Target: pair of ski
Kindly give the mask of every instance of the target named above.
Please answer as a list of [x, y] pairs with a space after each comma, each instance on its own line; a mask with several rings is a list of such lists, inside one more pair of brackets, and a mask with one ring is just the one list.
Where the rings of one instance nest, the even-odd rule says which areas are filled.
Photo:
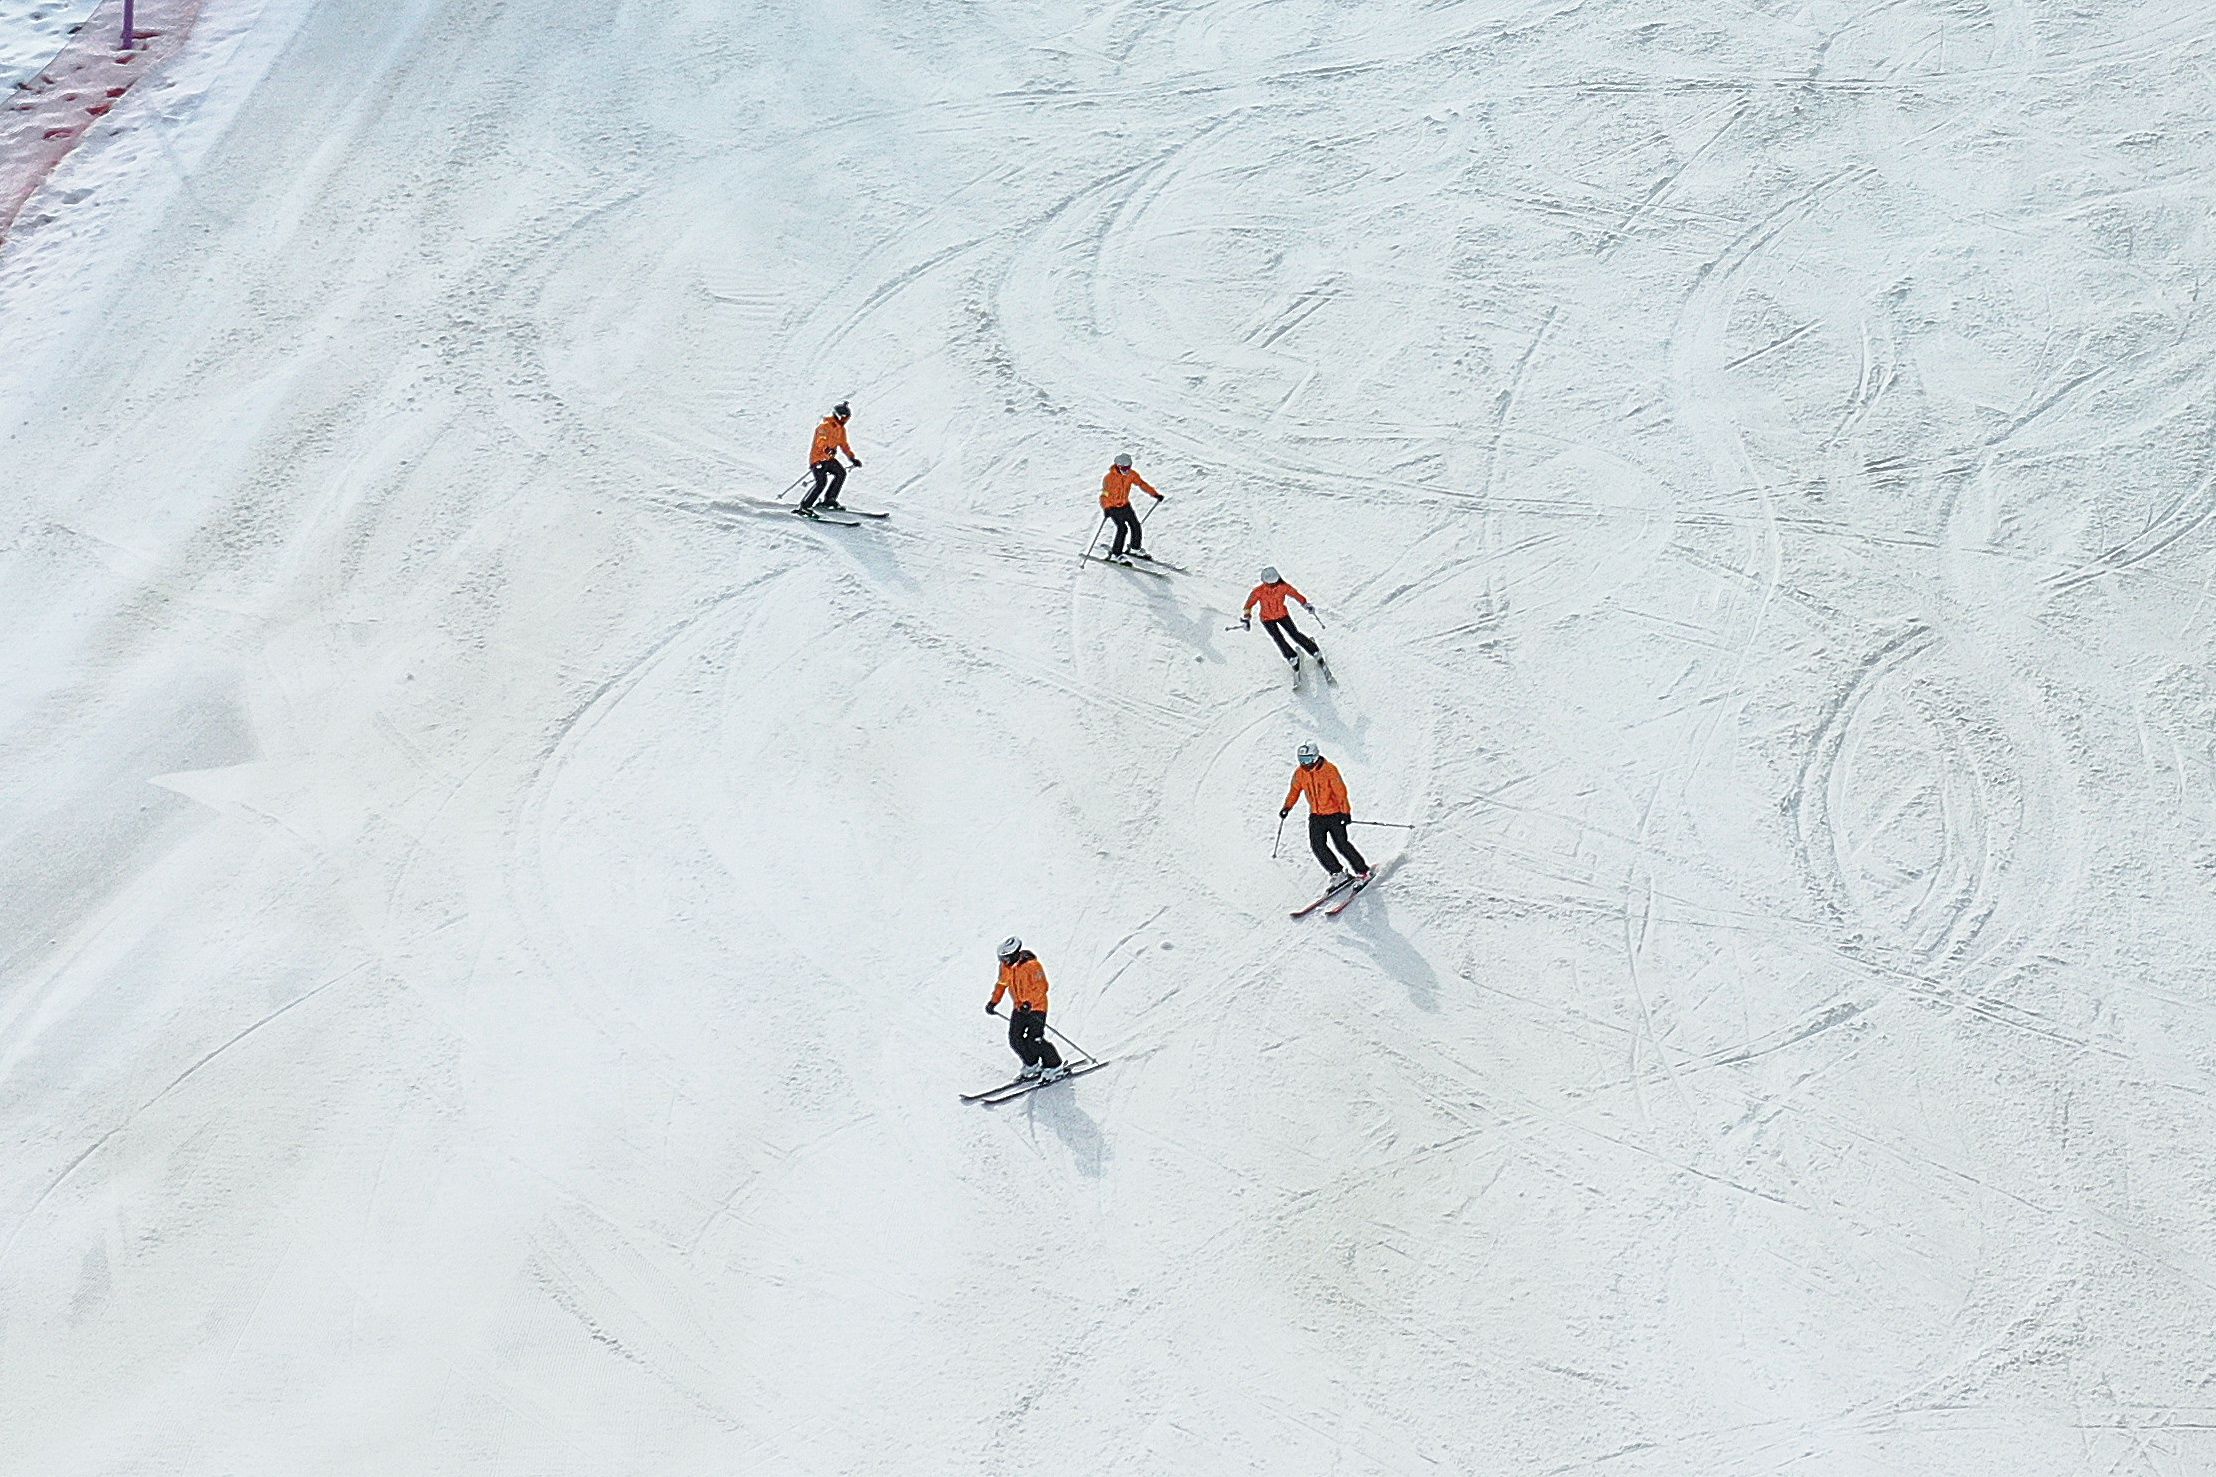
[[1164, 577], [1171, 573], [1190, 573], [1182, 567], [1168, 564], [1143, 553], [1137, 553], [1121, 558], [1089, 552], [1080, 556], [1081, 560], [1105, 564]]
[[863, 520], [880, 521], [889, 519], [890, 513], [842, 506], [834, 509], [803, 509], [778, 499], [743, 493], [724, 499], [711, 499], [707, 505], [712, 508], [724, 508], [755, 513], [797, 516], [815, 523], [849, 527], [861, 527]]
[[790, 510], [793, 514], [809, 521], [848, 527], [862, 527], [861, 519], [884, 520], [890, 517], [888, 512], [849, 508], [842, 505], [825, 511], [809, 508], [795, 507]]
[[1110, 1064], [1108, 1059], [1092, 1059], [1071, 1067], [1067, 1074], [1050, 1082], [1036, 1077], [1020, 1077], [1008, 1083], [975, 1093], [961, 1094], [961, 1101], [990, 1105], [1007, 1102], [1056, 1083], [1068, 1081]]
[[1303, 918], [1320, 909], [1328, 916], [1335, 916], [1344, 911], [1357, 895], [1378, 879], [1381, 870], [1373, 868], [1369, 873], [1349, 877], [1338, 885], [1331, 887], [1311, 902], [1291, 911], [1289, 916], [1294, 919]]

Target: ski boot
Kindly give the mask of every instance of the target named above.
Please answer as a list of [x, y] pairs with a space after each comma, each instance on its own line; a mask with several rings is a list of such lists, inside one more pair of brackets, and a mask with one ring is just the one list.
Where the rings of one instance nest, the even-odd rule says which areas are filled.
[[1039, 1063], [1028, 1063], [1021, 1068], [1018, 1075], [1018, 1081], [1029, 1081], [1038, 1079], [1041, 1075], [1043, 1069]]
[[1045, 1069], [1039, 1073], [1039, 1080], [1042, 1085], [1049, 1084], [1060, 1080], [1070, 1075], [1071, 1069], [1064, 1064]]

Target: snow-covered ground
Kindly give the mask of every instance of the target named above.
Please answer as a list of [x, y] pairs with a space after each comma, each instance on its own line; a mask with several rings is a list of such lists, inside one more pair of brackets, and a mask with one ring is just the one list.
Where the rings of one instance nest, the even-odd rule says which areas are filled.
[[6, 92], [37, 73], [63, 46], [73, 28], [87, 19], [94, 11], [99, 0], [0, 0], [0, 104], [4, 104]]
[[[0, 1470], [10, 1474], [1204, 1473], [2047, 1474], [2216, 1472], [2216, 536], [2208, 272], [2216, 12], [2171, 4], [1219, 0], [1019, 5], [239, 0], [72, 158], [0, 260], [0, 836]], [[1423, 822], [1389, 879], [1338, 919], [1286, 920], [1318, 875], [1294, 838], [1269, 855], [1294, 744], [1312, 736], [1343, 766], [1360, 816]], [[1009, 1108], [956, 1103], [1012, 1065], [982, 1006], [1006, 932], [1044, 956], [1060, 1027], [1115, 1065]], [[814, 420], [845, 395], [875, 528], [818, 530], [748, 504], [795, 477]], [[1224, 630], [1265, 560], [1319, 600], [1341, 686], [1294, 694], [1262, 637]], [[1148, 537], [1188, 578], [1078, 565], [1101, 469], [1121, 449], [1168, 494]]]

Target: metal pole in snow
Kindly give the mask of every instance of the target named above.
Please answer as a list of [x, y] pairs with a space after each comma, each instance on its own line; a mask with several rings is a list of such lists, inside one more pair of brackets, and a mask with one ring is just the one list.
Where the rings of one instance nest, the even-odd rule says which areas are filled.
[[135, 0], [124, 0], [123, 7], [121, 47], [125, 52], [135, 48]]

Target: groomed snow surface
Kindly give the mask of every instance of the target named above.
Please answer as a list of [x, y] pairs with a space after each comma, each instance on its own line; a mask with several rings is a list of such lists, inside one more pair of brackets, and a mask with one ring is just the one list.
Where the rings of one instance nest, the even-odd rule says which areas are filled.
[[5, 106], [7, 90], [15, 89], [34, 75], [62, 49], [73, 29], [87, 20], [96, 8], [97, 0], [0, 0], [0, 106]]
[[[0, 691], [0, 1470], [10, 1474], [1577, 1474], [2204, 1474], [2216, 1471], [2216, 457], [2211, 450], [2212, 11], [2176, 3], [1196, 0], [1127, 3], [227, 0], [173, 68], [166, 112], [120, 107], [65, 165], [0, 261]], [[1303, 738], [1344, 771], [1390, 877], [1338, 919], [1287, 920], [1321, 875], [1274, 813]], [[1014, 1066], [983, 1004], [1007, 932], [1047, 963], [1057, 1025], [1114, 1065], [1001, 1109], [956, 1102]], [[1264, 561], [1318, 600], [1341, 686], [1295, 693], [1263, 637], [1224, 631]], [[1168, 494], [1148, 537], [1188, 578], [1078, 564], [1101, 472], [1119, 449]], [[838, 397], [855, 403], [852, 501], [895, 520], [848, 531], [764, 511]]]

